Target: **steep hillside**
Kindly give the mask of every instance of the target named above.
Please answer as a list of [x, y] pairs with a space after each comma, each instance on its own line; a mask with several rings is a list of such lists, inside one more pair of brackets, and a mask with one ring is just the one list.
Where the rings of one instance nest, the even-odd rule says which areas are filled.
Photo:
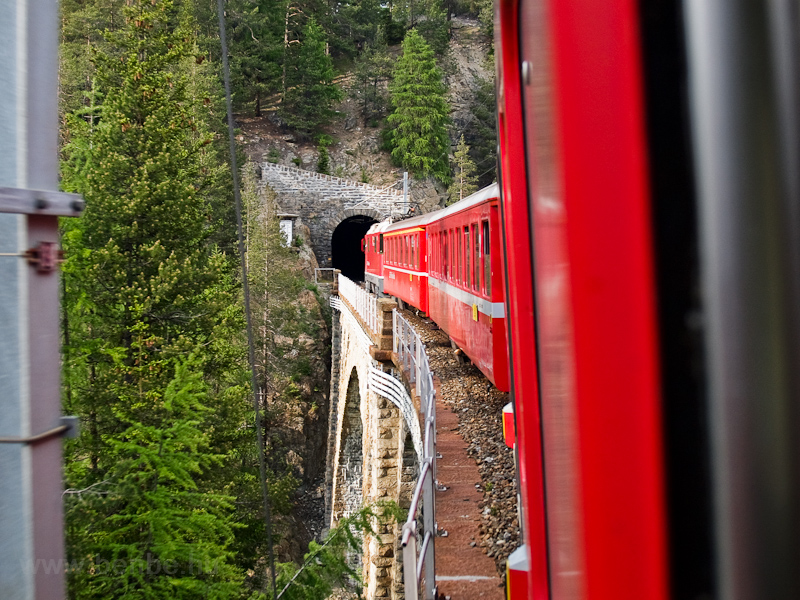
[[[452, 119], [451, 140], [453, 148], [462, 133], [468, 137], [476, 122], [472, 110], [481, 79], [492, 81], [493, 67], [490, 61], [490, 41], [482, 34], [478, 20], [464, 17], [454, 17], [452, 21], [452, 38], [448, 54], [439, 64], [445, 74]], [[389, 154], [381, 149], [381, 127], [364, 127], [355, 100], [348, 95], [337, 107], [339, 117], [326, 131], [335, 141], [329, 149], [331, 174], [380, 186], [396, 184], [400, 187], [403, 174], [402, 169], [393, 165]], [[266, 155], [273, 162], [315, 171], [319, 155], [316, 145], [311, 141], [301, 141], [279, 125], [274, 111], [265, 110], [261, 118], [240, 114], [236, 118], [241, 133], [239, 140], [250, 161], [260, 163]], [[427, 212], [444, 203], [445, 187], [425, 179], [411, 181], [412, 196]], [[353, 73], [346, 73], [335, 80], [346, 92], [352, 84]], [[401, 51], [398, 46], [391, 49], [395, 55]], [[495, 107], [491, 106], [486, 109], [493, 111]], [[486, 170], [486, 164], [478, 167]]]

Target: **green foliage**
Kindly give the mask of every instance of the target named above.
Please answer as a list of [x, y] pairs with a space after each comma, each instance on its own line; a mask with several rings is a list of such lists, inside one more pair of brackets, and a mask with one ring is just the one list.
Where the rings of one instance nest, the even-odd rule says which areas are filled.
[[355, 61], [353, 69], [354, 73], [353, 82], [350, 89], [350, 94], [359, 104], [365, 128], [369, 122], [376, 121], [384, 116], [389, 103], [386, 88], [386, 83], [390, 78], [392, 70], [392, 62], [385, 43], [381, 37], [374, 45], [367, 44], [363, 52]]
[[493, 0], [475, 0], [478, 8], [478, 18], [482, 25], [483, 32], [488, 38], [493, 39], [494, 33], [494, 4]]
[[330, 175], [330, 157], [327, 148], [325, 144], [320, 143], [318, 146], [318, 151], [317, 172]]
[[448, 194], [449, 198], [448, 205], [458, 201], [477, 191], [475, 172], [475, 165], [469, 157], [469, 146], [467, 146], [463, 134], [458, 142], [453, 161], [454, 171], [452, 184], [448, 187]]
[[382, 14], [382, 25], [386, 43], [390, 46], [397, 45], [403, 41], [407, 29], [407, 25], [405, 19], [401, 17], [400, 20], [396, 20], [393, 12], [389, 10], [385, 10]]
[[400, 165], [421, 176], [431, 174], [444, 183], [450, 180], [448, 160], [449, 142], [446, 128], [450, 122], [449, 113], [442, 76], [429, 46], [416, 31], [412, 30], [407, 35], [403, 43], [403, 54], [397, 62], [394, 72], [394, 79], [390, 87], [394, 111], [387, 119], [392, 128], [392, 156]]
[[475, 164], [478, 175], [478, 186], [482, 188], [489, 185], [496, 180], [497, 143], [496, 124], [497, 119], [495, 87], [493, 79], [478, 79], [477, 88], [474, 99], [470, 107], [472, 117], [469, 126], [465, 132], [467, 143], [470, 149], [469, 155]]
[[69, 592], [74, 598], [227, 598], [239, 596], [244, 575], [232, 564], [231, 550], [235, 528], [229, 476], [223, 476], [246, 434], [240, 424], [248, 418], [242, 377], [241, 316], [227, 259], [215, 248], [218, 222], [214, 208], [227, 196], [208, 122], [210, 108], [205, 68], [198, 64], [191, 10], [177, 8], [168, 0], [127, 3], [117, 30], [107, 34], [102, 44], [109, 51], [95, 54], [94, 87], [102, 101], [91, 120], [80, 111], [66, 117], [62, 186], [83, 194], [88, 204], [83, 218], [66, 224], [63, 241], [68, 257], [65, 268], [65, 410], [82, 416], [83, 434], [66, 448], [66, 479], [71, 488], [104, 491], [72, 497], [66, 511], [68, 554], [78, 567], [69, 576]]
[[[121, 398], [122, 402], [114, 410], [124, 430], [109, 441], [109, 454], [115, 458], [106, 475], [112, 486], [101, 502], [94, 507], [102, 521], [95, 521], [86, 533], [82, 550], [89, 558], [70, 574], [74, 598], [227, 598], [238, 595], [241, 576], [231, 564], [230, 547], [235, 526], [231, 519], [232, 497], [217, 493], [199, 493], [195, 478], [207, 468], [220, 462], [222, 457], [209, 451], [209, 434], [203, 432], [203, 419], [210, 409], [203, 405], [207, 391], [201, 373], [202, 364], [193, 356], [176, 362], [175, 374], [161, 397], [147, 401], [153, 424], [142, 424], [137, 406], [142, 399], [136, 395]], [[82, 508], [79, 500], [68, 508], [72, 516]], [[137, 340], [138, 351], [146, 352], [146, 340]]]
[[384, 15], [389, 9], [382, 8], [380, 0], [344, 0], [338, 4], [336, 9], [331, 16], [332, 20], [332, 44], [336, 52], [352, 58], [366, 46], [374, 44], [379, 36], [379, 28]]
[[252, 105], [253, 115], [260, 116], [263, 105], [274, 103], [274, 96], [281, 92], [282, 66], [284, 51], [284, 16], [287, 9], [286, 3], [246, 0], [231, 0], [226, 3], [226, 23], [230, 57], [231, 83], [236, 101], [238, 106]]
[[348, 554], [358, 554], [362, 552], [363, 535], [368, 534], [374, 535], [381, 527], [395, 521], [402, 521], [405, 517], [404, 512], [395, 503], [383, 502], [372, 506], [366, 506], [354, 514], [339, 521], [336, 527], [330, 530], [323, 544], [311, 542], [302, 567], [298, 568], [294, 563], [281, 564], [278, 589], [280, 597], [287, 600], [323, 600], [329, 597], [335, 588], [352, 586], [354, 581], [360, 588], [363, 584], [360, 573], [354, 569], [348, 561]]
[[326, 34], [312, 16], [303, 30], [300, 44], [293, 47], [287, 61], [286, 90], [280, 113], [284, 121], [301, 136], [308, 137], [320, 132], [320, 128], [330, 122], [335, 113], [332, 105], [343, 97], [340, 89], [333, 83], [334, 75], [332, 60], [326, 53]]
[[450, 21], [447, 16], [447, 11], [443, 8], [438, 0], [429, 0], [425, 5], [424, 18], [417, 23], [416, 29], [425, 40], [433, 51], [436, 56], [443, 56], [448, 48], [450, 37]]

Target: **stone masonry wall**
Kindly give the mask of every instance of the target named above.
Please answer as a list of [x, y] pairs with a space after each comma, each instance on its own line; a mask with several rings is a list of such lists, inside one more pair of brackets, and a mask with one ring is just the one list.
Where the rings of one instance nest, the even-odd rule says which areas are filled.
[[[376, 393], [368, 385], [370, 367], [388, 371], [374, 356], [383, 356], [377, 346], [370, 344], [356, 319], [335, 311], [333, 339], [333, 356], [334, 370], [331, 391], [328, 479], [326, 483], [326, 513], [329, 525], [334, 526], [339, 518], [351, 513], [364, 503], [373, 503], [379, 500], [391, 500], [405, 507], [409, 506], [418, 470], [415, 451], [401, 412], [391, 401]], [[402, 552], [399, 541], [400, 524], [381, 525], [374, 536], [365, 536], [362, 560], [366, 599], [399, 599], [404, 597], [402, 579]], [[355, 480], [358, 464], [362, 466], [359, 479]], [[342, 311], [349, 310], [345, 304]]]
[[320, 267], [329, 267], [331, 263], [331, 239], [333, 232], [340, 223], [350, 217], [360, 215], [380, 221], [392, 215], [400, 216], [403, 212], [402, 194], [393, 189], [387, 189], [266, 162], [262, 166], [262, 186], [267, 185], [275, 192], [277, 204], [284, 213], [299, 215], [310, 231], [312, 246]]

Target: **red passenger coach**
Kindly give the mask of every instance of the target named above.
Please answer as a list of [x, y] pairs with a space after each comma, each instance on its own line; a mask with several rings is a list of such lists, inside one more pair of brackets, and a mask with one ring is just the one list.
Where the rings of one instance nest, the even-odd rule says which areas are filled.
[[[525, 545], [519, 560], [527, 590], [511, 587], [509, 598], [664, 600], [668, 594], [666, 518], [655, 284], [637, 2], [609, 0], [499, 0], [497, 33], [503, 194], [507, 247], [516, 424], [520, 442]], [[536, 355], [531, 341], [535, 312]]]
[[473, 363], [501, 390], [508, 391], [508, 363], [507, 359], [503, 269], [498, 190], [497, 185], [492, 185], [449, 207], [436, 213], [436, 218], [427, 225], [429, 256], [429, 312], [431, 317], [469, 357]]
[[376, 294], [380, 294], [384, 293], [384, 275], [383, 271], [384, 249], [384, 243], [383, 234], [392, 221], [385, 221], [371, 226], [366, 235], [363, 241], [363, 250], [365, 254], [365, 276], [366, 286], [369, 291]]
[[428, 313], [428, 274], [426, 232], [427, 223], [438, 213], [429, 214], [388, 225], [383, 233], [384, 253], [383, 267], [384, 275], [384, 292], [417, 308], [424, 313]]

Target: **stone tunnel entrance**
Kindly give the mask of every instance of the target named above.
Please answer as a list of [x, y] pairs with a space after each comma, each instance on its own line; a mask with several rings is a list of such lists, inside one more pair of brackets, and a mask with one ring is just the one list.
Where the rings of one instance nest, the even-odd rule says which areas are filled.
[[377, 222], [374, 218], [361, 215], [357, 215], [346, 219], [339, 224], [334, 231], [331, 238], [331, 255], [333, 268], [341, 270], [342, 275], [354, 281], [363, 281], [365, 269], [365, 256], [361, 249], [361, 241], [371, 225]]

